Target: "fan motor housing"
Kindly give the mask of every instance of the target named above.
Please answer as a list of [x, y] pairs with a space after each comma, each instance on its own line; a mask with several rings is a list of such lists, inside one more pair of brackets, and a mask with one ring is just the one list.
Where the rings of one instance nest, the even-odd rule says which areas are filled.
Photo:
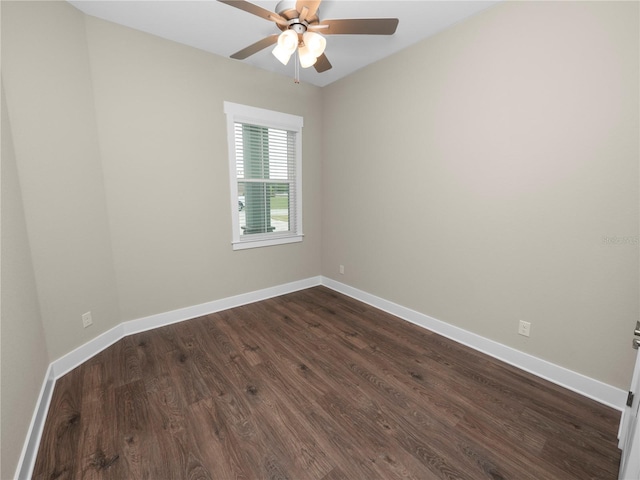
[[275, 12], [289, 21], [289, 25], [277, 25], [279, 29], [283, 31], [289, 29], [296, 31], [296, 33], [301, 34], [305, 32], [308, 25], [316, 24], [320, 22], [317, 10], [314, 15], [306, 18], [303, 22], [296, 21], [300, 15], [296, 8], [296, 0], [282, 0], [277, 4]]

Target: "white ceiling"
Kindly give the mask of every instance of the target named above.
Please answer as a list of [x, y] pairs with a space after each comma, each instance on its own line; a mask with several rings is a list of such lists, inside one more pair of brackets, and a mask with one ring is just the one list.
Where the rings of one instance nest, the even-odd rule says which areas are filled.
[[[300, 70], [301, 81], [319, 86], [325, 86], [365, 66], [390, 55], [496, 4], [499, 0], [484, 1], [480, 0], [465, 1], [461, 0], [432, 1], [425, 0], [324, 0], [319, 9], [319, 19], [362, 18], [377, 18], [394, 17], [400, 19], [396, 33], [392, 36], [356, 35], [328, 35], [325, 54], [334, 68], [318, 74], [313, 67]], [[87, 14], [226, 57], [266, 36], [279, 32], [276, 26], [271, 22], [215, 0], [135, 0], [67, 0], [73, 5]], [[242, 61], [256, 67], [294, 77], [294, 63], [284, 66], [271, 54], [272, 46]], [[275, 12], [278, 0], [253, 0], [254, 4]]]

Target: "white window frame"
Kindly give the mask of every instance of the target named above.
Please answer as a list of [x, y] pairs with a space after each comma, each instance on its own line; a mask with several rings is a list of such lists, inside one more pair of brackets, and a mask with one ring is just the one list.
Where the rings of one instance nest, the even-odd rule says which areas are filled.
[[[227, 125], [229, 160], [229, 172], [231, 203], [232, 235], [232, 250], [238, 250], [299, 242], [303, 240], [302, 221], [302, 136], [303, 118], [299, 116], [235, 103], [224, 101], [224, 109], [227, 119]], [[295, 132], [295, 196], [293, 208], [295, 212], [295, 231], [265, 233], [263, 234], [240, 235], [240, 223], [238, 203], [238, 184], [236, 160], [235, 135], [235, 123], [245, 123]]]

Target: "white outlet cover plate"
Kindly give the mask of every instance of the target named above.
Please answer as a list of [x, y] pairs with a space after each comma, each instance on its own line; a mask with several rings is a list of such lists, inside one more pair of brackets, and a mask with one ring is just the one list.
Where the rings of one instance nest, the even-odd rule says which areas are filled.
[[529, 337], [530, 335], [530, 326], [531, 326], [530, 322], [523, 321], [519, 321], [519, 326], [518, 333], [521, 335]]

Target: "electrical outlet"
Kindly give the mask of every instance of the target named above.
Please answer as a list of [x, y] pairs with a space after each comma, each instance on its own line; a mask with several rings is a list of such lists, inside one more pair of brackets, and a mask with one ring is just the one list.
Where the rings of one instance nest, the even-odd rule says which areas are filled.
[[340, 274], [344, 274], [344, 265], [339, 265], [339, 272]]
[[84, 328], [86, 328], [91, 325], [92, 325], [92, 316], [90, 311], [85, 313], [82, 316], [82, 320]]
[[528, 337], [530, 336], [530, 332], [531, 324], [532, 323], [521, 320], [519, 322], [518, 334]]

